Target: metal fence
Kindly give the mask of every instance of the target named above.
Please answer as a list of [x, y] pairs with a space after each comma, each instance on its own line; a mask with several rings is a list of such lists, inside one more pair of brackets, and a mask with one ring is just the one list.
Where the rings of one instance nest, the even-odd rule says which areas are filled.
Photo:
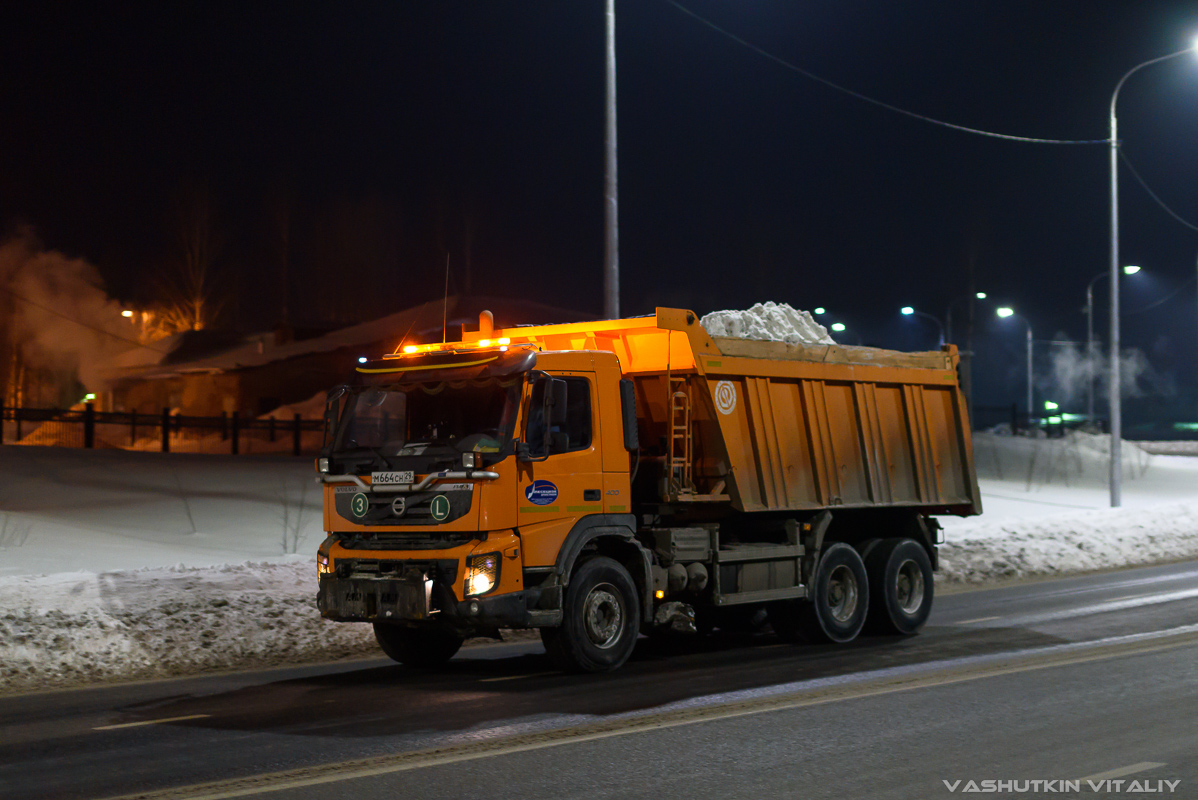
[[243, 418], [236, 412], [215, 417], [173, 415], [166, 407], [158, 414], [131, 412], [99, 412], [89, 403], [81, 409], [0, 408], [0, 444], [14, 444], [151, 451], [247, 454], [311, 454], [320, 450], [324, 420], [303, 418], [297, 413], [291, 419]]

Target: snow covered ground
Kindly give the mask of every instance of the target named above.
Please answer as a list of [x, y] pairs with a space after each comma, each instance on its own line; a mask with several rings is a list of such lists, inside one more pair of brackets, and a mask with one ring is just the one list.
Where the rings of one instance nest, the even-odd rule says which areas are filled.
[[[368, 626], [325, 622], [316, 614], [314, 551], [323, 537], [320, 501], [309, 458], [201, 455], [0, 446], [0, 691], [26, 691], [87, 682], [173, 675], [210, 669], [302, 662], [377, 652]], [[1108, 509], [1104, 438], [1078, 435], [1066, 440], [1039, 440], [977, 434], [974, 447], [986, 513], [975, 519], [944, 518], [941, 582], [973, 582], [1064, 573], [1198, 557], [1198, 457], [1150, 455], [1125, 444], [1124, 508]]]

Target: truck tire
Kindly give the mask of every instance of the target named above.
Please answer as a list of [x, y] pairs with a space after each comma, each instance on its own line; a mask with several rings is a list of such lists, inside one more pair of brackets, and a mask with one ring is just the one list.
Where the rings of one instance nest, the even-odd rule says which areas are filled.
[[869, 631], [874, 633], [908, 635], [916, 633], [925, 623], [930, 613], [934, 593], [933, 574], [929, 557], [924, 547], [912, 539], [897, 538], [884, 541], [871, 551], [865, 563], [869, 579], [871, 601], [868, 620]]
[[588, 560], [576, 568], [566, 592], [561, 627], [541, 629], [542, 638], [549, 656], [558, 668], [572, 672], [599, 672], [615, 670], [625, 663], [631, 654], [639, 634], [640, 607], [635, 585], [627, 570], [616, 561], [608, 557], [598, 556]]
[[395, 661], [415, 668], [429, 668], [439, 666], [451, 659], [461, 647], [464, 638], [453, 632], [439, 629], [412, 628], [390, 623], [374, 623], [374, 630], [377, 641], [386, 655]]
[[865, 566], [856, 550], [848, 544], [834, 543], [827, 548], [821, 558], [810, 587], [810, 594], [807, 600], [774, 602], [769, 606], [769, 619], [777, 634], [786, 641], [797, 641], [846, 643], [856, 638], [864, 624], [869, 606], [869, 585]]

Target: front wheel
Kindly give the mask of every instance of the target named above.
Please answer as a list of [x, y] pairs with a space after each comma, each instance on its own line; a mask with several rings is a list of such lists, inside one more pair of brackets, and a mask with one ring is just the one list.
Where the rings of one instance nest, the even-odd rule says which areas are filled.
[[567, 589], [561, 627], [541, 629], [542, 639], [552, 660], [562, 670], [577, 672], [598, 672], [615, 670], [625, 663], [631, 654], [639, 632], [640, 607], [635, 585], [627, 570], [613, 559], [600, 556], [589, 559], [576, 569]]
[[866, 565], [871, 591], [871, 607], [869, 613], [869, 626], [872, 631], [884, 634], [910, 635], [918, 631], [927, 621], [933, 601], [933, 574], [929, 557], [924, 547], [913, 540], [896, 538], [883, 541], [870, 552]]
[[374, 623], [375, 636], [381, 648], [388, 657], [405, 665], [420, 668], [429, 668], [439, 666], [451, 659], [461, 647], [464, 638], [451, 631], [436, 629], [412, 628], [390, 623]]

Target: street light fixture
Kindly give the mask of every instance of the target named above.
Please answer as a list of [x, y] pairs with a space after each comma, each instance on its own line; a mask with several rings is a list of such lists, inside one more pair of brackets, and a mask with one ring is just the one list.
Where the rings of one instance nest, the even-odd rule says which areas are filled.
[[933, 315], [916, 310], [910, 306], [905, 306], [900, 310], [902, 315], [909, 316], [920, 316], [931, 320], [936, 323], [939, 337], [939, 344], [942, 348], [946, 341], [945, 334], [945, 330], [939, 319]]
[[1118, 147], [1116, 105], [1120, 89], [1127, 79], [1142, 68], [1189, 53], [1194, 53], [1198, 47], [1197, 41], [1187, 49], [1146, 61], [1132, 68], [1118, 81], [1112, 94], [1110, 109], [1110, 183], [1111, 187], [1110, 206], [1111, 228], [1109, 281], [1110, 289], [1110, 359], [1109, 382], [1110, 406], [1110, 435], [1111, 439], [1109, 473], [1111, 507], [1119, 507], [1121, 503], [1121, 398], [1118, 263]]
[[[1026, 325], [1027, 361], [1026, 369], [1027, 393], [1027, 403], [1028, 423], [1030, 427], [1033, 412], [1033, 335], [1030, 323], [1025, 317], [1022, 318]], [[1015, 315], [1015, 311], [1009, 307], [1001, 307], [995, 310], [998, 317], [1007, 318]]]
[[[1108, 275], [1108, 271], [1103, 271], [1091, 279], [1087, 285], [1086, 292], [1087, 340], [1087, 368], [1090, 369], [1097, 361], [1096, 344], [1093, 327], [1093, 287], [1098, 280]], [[1094, 405], [1094, 379], [1092, 375], [1087, 380], [1088, 395], [1087, 410], [1088, 419], [1092, 422], [1095, 416]], [[1123, 274], [1129, 275], [1136, 274], [1142, 270], [1139, 266], [1128, 265], [1122, 268]]]
[[[946, 310], [945, 341], [954, 341], [952, 319], [953, 306], [959, 301], [971, 298], [970, 294], [965, 294], [955, 298], [949, 302]], [[972, 299], [981, 300], [987, 299], [987, 292], [975, 292], [972, 295]], [[972, 321], [972, 312], [970, 318]]]

